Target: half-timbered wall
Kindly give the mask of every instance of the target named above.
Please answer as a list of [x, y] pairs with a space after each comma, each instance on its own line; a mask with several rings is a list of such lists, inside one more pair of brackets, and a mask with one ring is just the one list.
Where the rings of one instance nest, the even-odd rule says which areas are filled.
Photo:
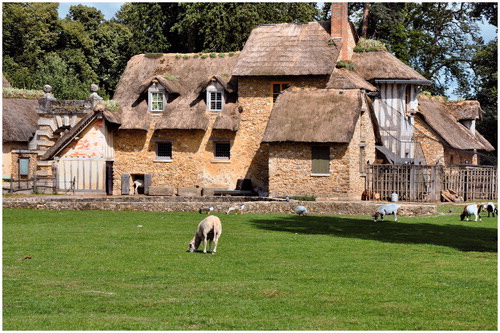
[[376, 98], [374, 102], [375, 113], [381, 128], [381, 134], [384, 145], [397, 156], [401, 158], [415, 158], [414, 147], [414, 118], [413, 113], [417, 108], [417, 87], [413, 85], [386, 83], [381, 83], [376, 86], [380, 92], [380, 97]]

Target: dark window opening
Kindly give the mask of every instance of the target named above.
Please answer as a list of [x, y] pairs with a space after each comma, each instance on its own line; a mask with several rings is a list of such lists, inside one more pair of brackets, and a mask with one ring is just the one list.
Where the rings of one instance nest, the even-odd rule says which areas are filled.
[[230, 143], [228, 142], [215, 142], [215, 149], [214, 154], [215, 158], [220, 159], [230, 159]]

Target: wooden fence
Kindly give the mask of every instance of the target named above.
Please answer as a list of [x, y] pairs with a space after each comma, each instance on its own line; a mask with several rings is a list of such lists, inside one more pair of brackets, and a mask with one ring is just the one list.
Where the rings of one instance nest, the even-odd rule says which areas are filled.
[[58, 185], [55, 177], [51, 177], [37, 178], [36, 177], [21, 179], [16, 179], [13, 177], [9, 178], [2, 179], [2, 190], [9, 193], [13, 193], [23, 191], [29, 191], [33, 193], [39, 193], [37, 192], [46, 193], [58, 193]]
[[481, 166], [468, 166], [446, 167], [436, 165], [432, 166], [426, 165], [368, 165], [366, 170], [367, 174], [365, 188], [368, 192], [373, 194], [383, 200], [390, 200], [393, 193], [398, 193], [398, 200], [404, 201], [423, 202], [435, 202], [441, 200], [441, 191], [452, 190], [465, 201], [478, 200], [495, 200], [498, 198], [497, 189], [497, 171], [496, 167]]

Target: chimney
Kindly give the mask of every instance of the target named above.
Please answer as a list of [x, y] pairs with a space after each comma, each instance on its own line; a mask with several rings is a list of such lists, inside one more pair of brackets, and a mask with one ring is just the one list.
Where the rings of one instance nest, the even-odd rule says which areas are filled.
[[342, 38], [342, 46], [339, 57], [339, 60], [349, 60], [349, 35], [348, 31], [349, 27], [348, 18], [348, 3], [344, 2], [334, 2], [331, 6], [331, 37], [335, 39], [336, 38]]

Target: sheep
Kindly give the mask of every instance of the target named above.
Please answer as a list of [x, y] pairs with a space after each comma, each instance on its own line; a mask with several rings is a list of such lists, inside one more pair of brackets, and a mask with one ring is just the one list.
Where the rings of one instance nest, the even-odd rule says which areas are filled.
[[490, 213], [492, 214], [492, 218], [493, 216], [494, 218], [496, 213], [498, 216], [498, 211], [493, 202], [489, 202], [482, 208], [485, 209], [488, 213], [488, 217], [490, 217]]
[[133, 183], [134, 190], [134, 194], [138, 194], [138, 188], [140, 188], [144, 189], [144, 180], [140, 179], [136, 179]]
[[246, 205], [242, 204], [238, 206], [231, 206], [226, 213], [227, 214], [229, 214], [232, 210], [236, 214], [240, 213], [241, 214], [245, 207], [245, 206]]
[[308, 215], [308, 212], [307, 208], [301, 205], [299, 206], [297, 206], [295, 210], [296, 211], [294, 212], [300, 216], [304, 215]]
[[212, 206], [204, 206], [200, 208], [199, 211], [200, 214], [203, 213], [210, 215], [213, 210], [214, 212], [214, 207]]
[[202, 220], [199, 224], [196, 232], [194, 237], [189, 243], [189, 252], [196, 252], [202, 240], [204, 245], [203, 253], [207, 253], [207, 240], [210, 240], [210, 251], [213, 242], [215, 244], [212, 254], [215, 254], [217, 249], [218, 241], [222, 232], [222, 225], [220, 219], [216, 216], [210, 215]]
[[479, 221], [482, 222], [481, 216], [479, 215], [484, 205], [480, 205], [472, 204], [464, 207], [464, 209], [461, 215], [460, 216], [461, 221], [463, 221], [466, 217], [466, 221], [469, 221], [469, 216], [473, 215], [475, 216], [475, 220], [474, 221], [476, 222], [479, 216]]
[[384, 220], [384, 216], [393, 214], [395, 218], [394, 222], [398, 221], [397, 217], [397, 213], [398, 209], [401, 209], [401, 206], [398, 205], [393, 203], [388, 203], [390, 204], [385, 204], [380, 206], [377, 208], [375, 213], [373, 216], [373, 221], [377, 223], [377, 219], [380, 215], [382, 221]]

